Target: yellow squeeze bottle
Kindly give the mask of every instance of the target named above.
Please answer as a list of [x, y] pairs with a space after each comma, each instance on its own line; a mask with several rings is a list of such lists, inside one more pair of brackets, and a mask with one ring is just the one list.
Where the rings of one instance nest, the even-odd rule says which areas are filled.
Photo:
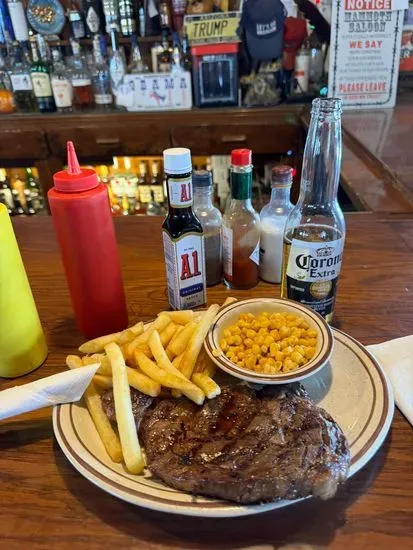
[[41, 365], [47, 356], [47, 346], [18, 246], [7, 209], [4, 204], [0, 203], [0, 377], [12, 378], [27, 374]]

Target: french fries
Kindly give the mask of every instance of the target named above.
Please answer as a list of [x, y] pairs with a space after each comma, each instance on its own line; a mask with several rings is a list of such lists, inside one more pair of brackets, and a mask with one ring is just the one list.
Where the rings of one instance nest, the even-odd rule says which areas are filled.
[[192, 377], [193, 383], [197, 385], [205, 394], [208, 399], [216, 398], [221, 392], [221, 388], [211, 377], [204, 373], [195, 373]]
[[167, 349], [175, 356], [181, 355], [185, 349], [188, 343], [190, 338], [198, 325], [194, 320], [186, 325], [177, 337], [170, 344]]
[[97, 388], [102, 391], [113, 387], [113, 380], [111, 376], [106, 376], [98, 374], [97, 374], [93, 377], [93, 381], [96, 387]]
[[205, 395], [199, 388], [189, 381], [168, 372], [158, 366], [155, 362], [148, 358], [141, 351], [137, 350], [135, 353], [138, 364], [140, 368], [145, 374], [158, 382], [165, 387], [179, 390], [186, 395], [189, 399], [193, 400], [196, 404], [201, 405], [204, 401]]
[[[160, 384], [137, 370], [126, 366], [126, 371], [129, 385], [147, 395], [154, 397], [158, 396], [160, 394], [161, 388]], [[104, 376], [96, 374], [93, 379], [95, 384], [101, 391], [113, 387], [113, 380], [111, 376]]]
[[194, 374], [197, 373], [203, 373], [207, 375], [212, 378], [216, 371], [216, 366], [210, 358], [206, 352], [204, 348], [202, 348], [198, 357], [198, 359], [194, 370]]
[[129, 386], [125, 362], [121, 350], [117, 344], [113, 342], [105, 346], [105, 350], [110, 360], [112, 368], [113, 384], [113, 388], [116, 416], [122, 451], [126, 467], [130, 473], [138, 474], [143, 471], [145, 465], [144, 458], [139, 443], [133, 413]]
[[105, 354], [94, 354], [90, 356], [85, 356], [81, 359], [84, 366], [97, 363], [101, 363], [96, 373], [97, 374], [105, 376], [111, 376], [111, 367], [110, 362], [108, 358]]
[[99, 352], [103, 351], [105, 346], [110, 343], [113, 342], [124, 344], [140, 335], [143, 332], [144, 326], [142, 322], [138, 322], [138, 323], [131, 327], [123, 331], [99, 337], [84, 343], [79, 347], [79, 351], [83, 353], [90, 354]]
[[179, 311], [165, 312], [161, 312], [159, 315], [163, 314], [161, 313], [166, 313], [171, 319], [174, 322], [181, 325], [185, 325], [194, 319], [194, 312], [191, 310], [181, 310]]
[[171, 321], [171, 319], [167, 313], [162, 312], [152, 324], [151, 324], [150, 328], [142, 333], [130, 342], [124, 349], [127, 358], [132, 357], [136, 348], [143, 344], [147, 344], [149, 340], [150, 336], [154, 330], [163, 331]]
[[[119, 439], [105, 413], [102, 407], [100, 396], [96, 390], [93, 380], [86, 390], [83, 396], [85, 402], [102, 442], [110, 458], [115, 462], [122, 462], [122, 449]], [[70, 354], [66, 359], [66, 363], [71, 369], [76, 368], [81, 368], [83, 365], [81, 358]]]
[[202, 318], [191, 337], [180, 364], [180, 369], [186, 378], [190, 379], [192, 375], [197, 359], [203, 345], [204, 340], [211, 325], [219, 310], [219, 306], [216, 304], [210, 306]]

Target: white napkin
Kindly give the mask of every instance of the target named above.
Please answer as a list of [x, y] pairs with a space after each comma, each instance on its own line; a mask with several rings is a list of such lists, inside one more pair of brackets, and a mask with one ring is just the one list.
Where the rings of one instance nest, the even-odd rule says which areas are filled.
[[377, 359], [390, 379], [393, 388], [396, 405], [413, 426], [413, 335], [402, 337], [379, 344], [367, 346], [367, 348]]
[[30, 411], [59, 404], [78, 401], [82, 396], [99, 366], [99, 363], [71, 370], [70, 370], [23, 385], [4, 390], [0, 392], [0, 420]]

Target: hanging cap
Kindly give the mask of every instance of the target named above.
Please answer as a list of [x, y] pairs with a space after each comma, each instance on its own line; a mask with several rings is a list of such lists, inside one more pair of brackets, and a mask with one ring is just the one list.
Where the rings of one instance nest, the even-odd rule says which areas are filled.
[[99, 182], [95, 170], [86, 168], [85, 169], [81, 169], [78, 161], [73, 142], [69, 141], [67, 143], [67, 162], [68, 166], [67, 170], [63, 170], [56, 173], [53, 177], [55, 188], [60, 191], [70, 193], [80, 192], [92, 189], [98, 186]]
[[192, 171], [191, 155], [191, 151], [186, 148], [171, 148], [163, 151], [164, 171], [168, 174], [183, 174], [188, 173]]
[[211, 187], [213, 182], [212, 181], [212, 174], [210, 171], [206, 170], [195, 170], [193, 173], [192, 181], [194, 189], [195, 188], [204, 188]]
[[272, 187], [290, 187], [292, 184], [292, 180], [293, 170], [291, 166], [285, 165], [280, 165], [272, 167], [271, 182]]
[[252, 162], [252, 151], [249, 149], [236, 149], [231, 152], [231, 164], [235, 166], [247, 166], [251, 164]]

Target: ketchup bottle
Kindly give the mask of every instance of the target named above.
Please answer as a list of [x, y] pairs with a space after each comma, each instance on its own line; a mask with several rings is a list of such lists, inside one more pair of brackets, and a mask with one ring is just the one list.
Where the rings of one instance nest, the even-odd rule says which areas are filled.
[[72, 142], [67, 142], [68, 169], [58, 172], [54, 176], [54, 187], [48, 191], [49, 202], [76, 319], [79, 329], [87, 339], [121, 330], [128, 326], [128, 318], [119, 259], [113, 223], [107, 190], [104, 185], [98, 182], [96, 172], [92, 169], [81, 169]]

